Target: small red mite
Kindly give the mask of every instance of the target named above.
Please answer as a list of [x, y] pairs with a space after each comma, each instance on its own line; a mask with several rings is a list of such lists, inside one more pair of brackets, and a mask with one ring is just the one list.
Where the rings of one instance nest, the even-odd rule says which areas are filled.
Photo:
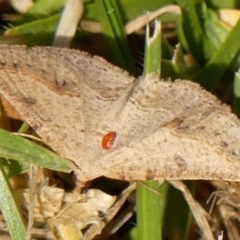
[[116, 135], [118, 135], [114, 132], [110, 132], [105, 135], [104, 136], [102, 139], [102, 148], [106, 150], [110, 149], [112, 146], [116, 138]]

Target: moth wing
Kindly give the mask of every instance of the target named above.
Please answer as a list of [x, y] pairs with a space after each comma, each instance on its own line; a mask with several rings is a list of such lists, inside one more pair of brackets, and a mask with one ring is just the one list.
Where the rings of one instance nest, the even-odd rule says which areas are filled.
[[133, 86], [135, 80], [122, 70], [116, 67], [99, 57], [92, 57], [85, 53], [76, 50], [48, 47], [37, 47], [28, 49], [24, 46], [14, 46], [0, 45], [0, 91], [4, 96], [18, 111], [50, 147], [61, 155], [74, 161], [79, 165], [83, 165], [85, 160], [81, 157], [83, 152], [89, 149], [89, 143], [94, 142], [100, 142], [103, 132], [96, 132], [97, 127], [102, 121], [106, 121], [106, 113], [115, 104], [120, 108], [124, 105]]
[[[219, 179], [236, 181], [240, 181], [240, 153], [239, 151], [240, 139], [238, 132], [240, 132], [240, 123], [234, 114], [231, 113], [229, 108], [218, 101], [216, 97], [202, 89], [199, 85], [188, 81], [181, 81], [171, 82], [159, 81], [151, 77], [143, 80], [135, 90], [129, 102], [135, 104], [129, 105], [130, 111], [126, 105], [124, 115], [125, 120], [128, 125], [124, 128], [119, 126], [118, 134], [118, 138], [112, 150], [102, 161], [101, 168], [107, 177], [131, 180], [160, 179]], [[134, 119], [138, 119], [139, 124], [135, 123]], [[141, 94], [144, 88], [146, 94]], [[120, 117], [118, 124], [122, 125]], [[127, 127], [131, 131], [126, 132]], [[125, 118], [128, 114], [129, 118]], [[120, 138], [124, 137], [124, 141]], [[122, 144], [126, 141], [126, 145]], [[131, 135], [133, 131], [134, 136]]]

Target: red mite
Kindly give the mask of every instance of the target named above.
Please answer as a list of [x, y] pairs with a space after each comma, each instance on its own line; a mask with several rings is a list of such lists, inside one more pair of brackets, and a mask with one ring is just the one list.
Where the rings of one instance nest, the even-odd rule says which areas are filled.
[[110, 149], [112, 146], [116, 138], [117, 134], [114, 132], [110, 132], [105, 135], [104, 136], [102, 139], [102, 148], [106, 150]]

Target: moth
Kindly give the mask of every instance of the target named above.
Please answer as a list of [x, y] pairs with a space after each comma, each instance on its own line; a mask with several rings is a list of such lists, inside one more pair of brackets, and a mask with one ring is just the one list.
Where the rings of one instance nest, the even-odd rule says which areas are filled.
[[127, 180], [166, 179], [198, 179], [240, 181], [240, 122], [234, 114], [214, 96], [201, 88], [198, 84], [186, 80], [164, 81], [153, 75], [142, 77], [136, 79], [124, 71], [114, 66], [103, 59], [77, 50], [48, 47], [40, 47], [28, 48], [24, 46], [12, 46], [0, 45], [0, 91], [32, 127], [44, 141], [48, 145], [56, 152], [62, 156], [74, 162], [77, 167], [75, 171], [77, 178], [84, 182], [103, 175], [110, 178]]

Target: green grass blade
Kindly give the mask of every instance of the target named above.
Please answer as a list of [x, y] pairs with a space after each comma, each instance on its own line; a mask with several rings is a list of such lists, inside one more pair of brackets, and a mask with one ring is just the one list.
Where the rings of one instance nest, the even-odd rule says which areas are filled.
[[201, 83], [205, 88], [211, 90], [215, 88], [218, 84], [223, 76], [225, 72], [229, 67], [232, 62], [239, 52], [240, 46], [240, 21], [239, 19], [237, 23], [229, 34], [225, 41], [220, 47], [217, 52], [216, 52], [208, 63], [206, 67], [197, 75], [197, 81]]
[[126, 35], [125, 30], [118, 7], [116, 1], [106, 0], [98, 0], [97, 3], [101, 18], [100, 21], [102, 25], [103, 29], [103, 34], [105, 38], [109, 54], [111, 58], [113, 63], [119, 66], [124, 69], [128, 70], [132, 74], [136, 73], [133, 57], [131, 53], [131, 49]]
[[3, 162], [2, 160], [2, 167], [3, 167], [7, 177], [9, 178], [20, 175], [21, 174], [27, 173], [29, 171], [30, 165], [28, 163], [22, 162], [17, 161], [12, 159], [8, 161], [7, 162], [5, 158]]
[[206, 20], [204, 24], [205, 34], [206, 32], [207, 37], [211, 39], [213, 43], [216, 47], [218, 49], [225, 40], [230, 31], [230, 28], [225, 25], [223, 25], [221, 21], [219, 19], [218, 13], [215, 11], [208, 9], [207, 12], [207, 16]]
[[26, 133], [28, 130], [30, 126], [26, 121], [24, 122], [23, 123], [18, 131], [18, 133]]
[[50, 45], [53, 39], [57, 24], [58, 24], [60, 18], [60, 14], [57, 14], [50, 17], [33, 21], [26, 23], [20, 25], [9, 29], [6, 32], [4, 38], [0, 39], [1, 43], [3, 43], [10, 40], [10, 41], [15, 38], [22, 43], [23, 43], [29, 46], [40, 45]]
[[161, 78], [165, 79], [170, 77], [172, 79], [177, 79], [179, 78], [179, 74], [176, 70], [175, 66], [173, 65], [171, 60], [162, 59], [161, 64], [161, 70], [162, 68], [161, 74]]
[[9, 230], [11, 237], [12, 240], [26, 240], [26, 229], [21, 215], [19, 210], [12, 193], [10, 183], [9, 185], [8, 179], [5, 174], [1, 164], [0, 165], [0, 207]]
[[162, 240], [162, 231], [163, 221], [167, 196], [169, 186], [167, 182], [160, 186], [158, 181], [145, 181], [144, 184], [139, 183], [137, 187], [137, 240]]
[[174, 67], [176, 72], [180, 75], [180, 73], [184, 71], [187, 67], [185, 61], [184, 56], [181, 45], [179, 44], [177, 44], [175, 48], [174, 54], [173, 56], [172, 63]]
[[155, 27], [153, 35], [150, 39], [149, 34], [149, 28], [147, 25], [146, 44], [145, 50], [144, 73], [145, 75], [154, 73], [160, 75], [161, 67], [161, 26], [160, 22], [155, 21]]
[[[164, 185], [160, 187], [158, 181], [144, 181], [144, 186], [141, 182], [137, 186], [137, 240], [149, 240], [147, 239], [155, 240], [162, 240], [162, 224], [164, 213], [165, 208], [164, 208], [168, 184], [164, 184]], [[159, 21], [155, 21], [155, 26], [153, 36], [149, 38], [149, 30], [147, 25], [146, 41], [145, 54], [144, 71], [145, 75], [151, 74], [155, 74], [159, 75], [161, 70], [161, 26]], [[158, 194], [150, 189], [153, 189], [160, 193]]]
[[[184, 34], [188, 44], [188, 46], [191, 52], [194, 56], [196, 60], [200, 65], [204, 66], [208, 60], [214, 53], [216, 49], [214, 45], [210, 39], [206, 37], [198, 16], [196, 8], [196, 2], [191, 0], [180, 0], [176, 1], [178, 2], [182, 10], [182, 26]], [[201, 2], [200, 4], [206, 4], [202, 2]]]
[[59, 156], [53, 152], [30, 141], [18, 136], [12, 134], [0, 128], [0, 157], [9, 159], [13, 159], [22, 162], [26, 162], [30, 164], [34, 164], [42, 166], [46, 168], [58, 171], [69, 172], [73, 170], [74, 166], [72, 162]]

